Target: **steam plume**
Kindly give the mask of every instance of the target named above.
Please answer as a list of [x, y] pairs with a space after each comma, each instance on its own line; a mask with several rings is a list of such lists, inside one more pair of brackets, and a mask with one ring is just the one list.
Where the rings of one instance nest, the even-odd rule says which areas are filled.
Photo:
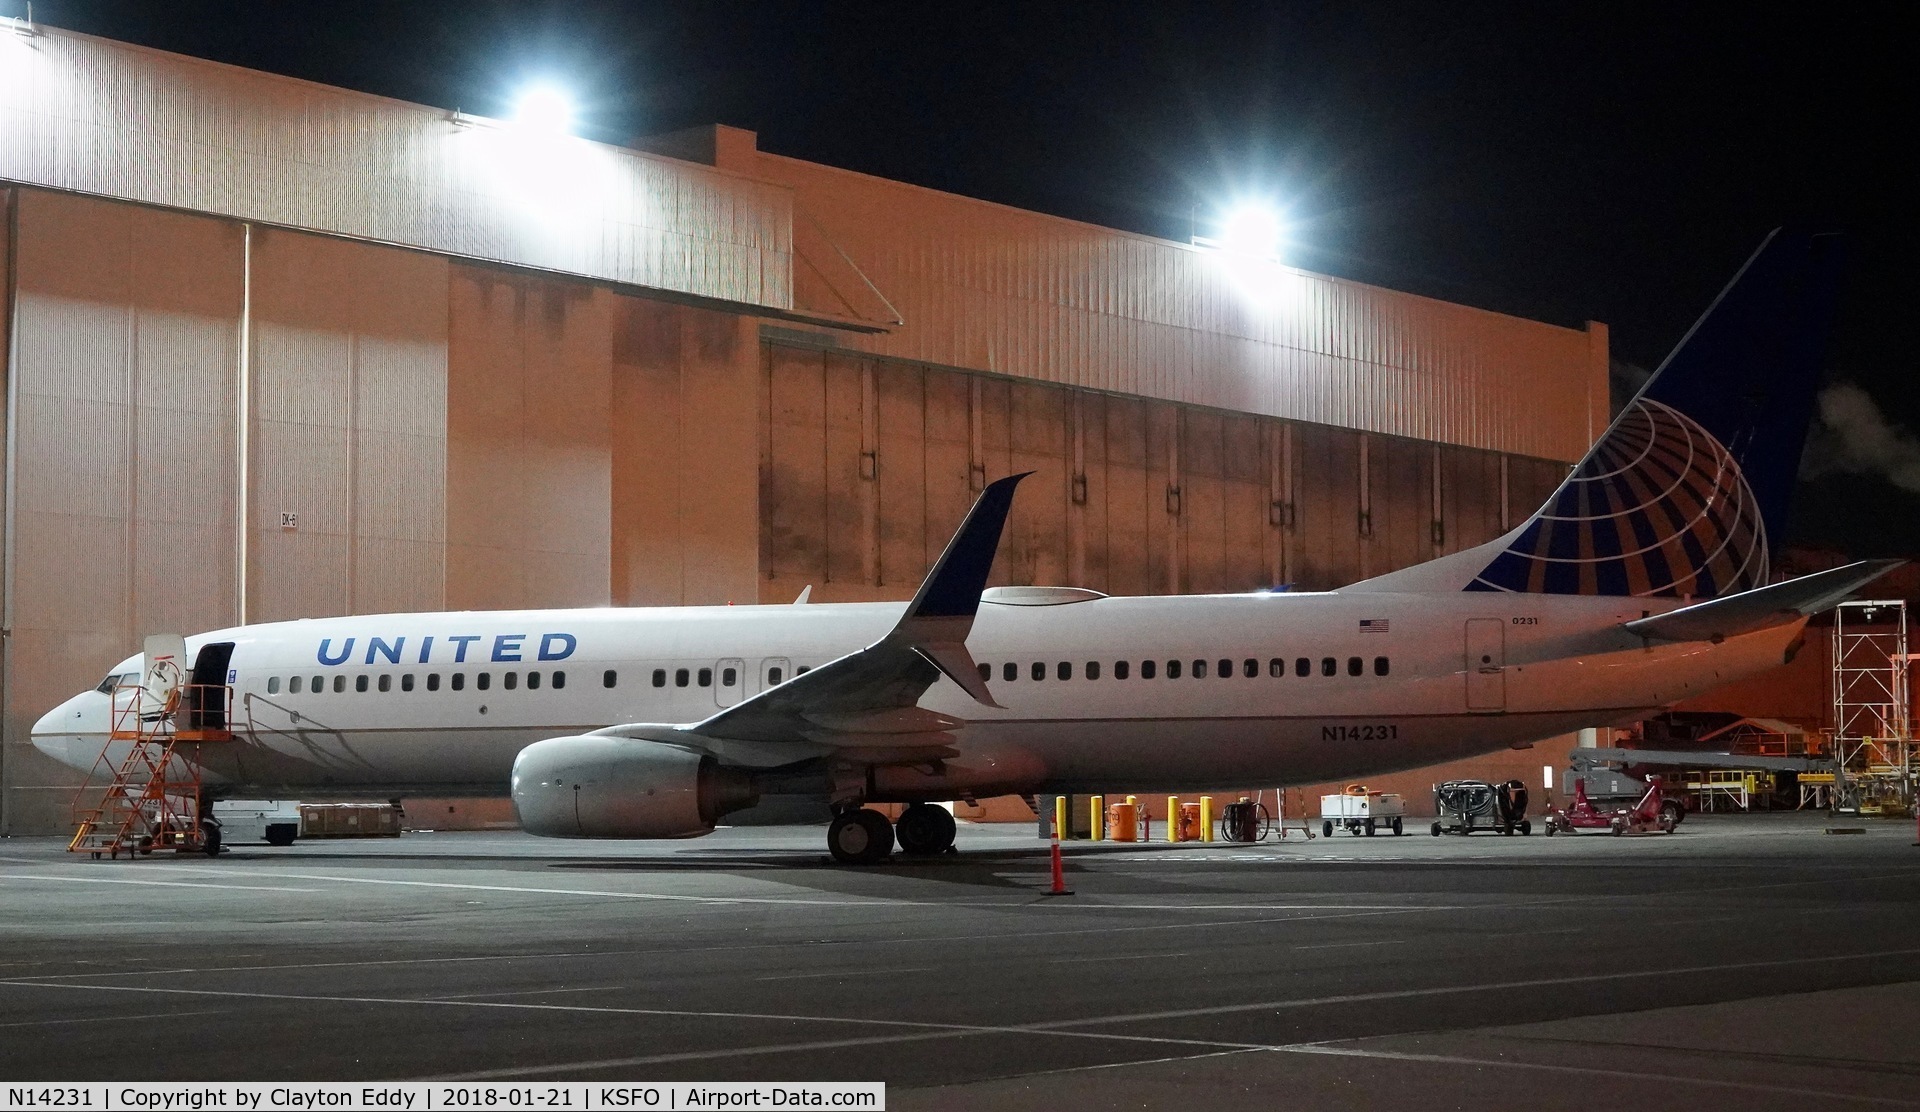
[[1890, 421], [1864, 389], [1851, 383], [1838, 383], [1822, 391], [1818, 397], [1819, 420], [1803, 461], [1803, 472], [1810, 476], [1844, 473], [1879, 475], [1901, 489], [1920, 494], [1920, 436]]

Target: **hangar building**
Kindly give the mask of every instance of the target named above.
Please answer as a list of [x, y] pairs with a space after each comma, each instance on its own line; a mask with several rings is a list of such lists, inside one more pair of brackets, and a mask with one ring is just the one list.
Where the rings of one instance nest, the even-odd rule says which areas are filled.
[[1030, 468], [996, 573], [1003, 582], [1079, 584], [1114, 593], [1238, 591], [1278, 584], [1324, 589], [1486, 540], [1534, 507], [1607, 422], [1607, 330], [1557, 327], [1266, 264], [1256, 289], [1215, 251], [1004, 207], [759, 151], [753, 133], [720, 126], [610, 146], [41, 27], [0, 36], [0, 252], [4, 257], [5, 489], [0, 831], [62, 830], [74, 779], [30, 748], [30, 723], [158, 632], [348, 612], [764, 601], [905, 598], [985, 480]]

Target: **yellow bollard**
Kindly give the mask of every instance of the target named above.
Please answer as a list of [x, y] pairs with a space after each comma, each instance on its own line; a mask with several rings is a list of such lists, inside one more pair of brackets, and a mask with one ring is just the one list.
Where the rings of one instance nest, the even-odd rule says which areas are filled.
[[1179, 796], [1167, 796], [1167, 842], [1176, 843], [1182, 840], [1179, 819]]
[[1214, 804], [1213, 797], [1203, 795], [1200, 800], [1200, 826], [1199, 837], [1202, 842], [1214, 842]]
[[1068, 835], [1069, 797], [1065, 796], [1056, 796], [1054, 812], [1055, 838], [1065, 839]]
[[1090, 798], [1090, 812], [1091, 816], [1090, 833], [1090, 840], [1097, 841], [1102, 840], [1106, 821], [1104, 796], [1095, 795]]

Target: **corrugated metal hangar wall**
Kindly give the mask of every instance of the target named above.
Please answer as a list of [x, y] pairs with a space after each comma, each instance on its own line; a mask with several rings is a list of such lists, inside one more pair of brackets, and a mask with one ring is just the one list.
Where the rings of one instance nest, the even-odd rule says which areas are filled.
[[1246, 309], [1198, 251], [766, 155], [729, 128], [651, 144], [694, 161], [573, 141], [618, 180], [589, 212], [566, 184], [559, 226], [477, 167], [428, 148], [472, 138], [443, 112], [51, 31], [0, 66], [0, 252], [6, 263], [5, 641], [0, 641], [0, 830], [58, 831], [76, 778], [30, 749], [31, 722], [160, 631], [196, 631], [244, 621], [394, 610], [789, 600], [808, 583], [819, 600], [906, 597], [985, 479], [1031, 468], [995, 576], [1001, 582], [1070, 582], [1118, 593], [1330, 587], [1484, 540], [1536, 505], [1605, 419], [1605, 330], [1557, 328], [1288, 271], [1306, 306], [1276, 319]]

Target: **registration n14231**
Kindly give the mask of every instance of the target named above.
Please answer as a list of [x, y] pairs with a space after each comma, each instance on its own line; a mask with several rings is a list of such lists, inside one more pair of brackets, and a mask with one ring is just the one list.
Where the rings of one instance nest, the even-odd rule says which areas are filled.
[[1349, 742], [1382, 741], [1397, 740], [1397, 724], [1341, 724], [1323, 725], [1321, 736], [1322, 741]]

